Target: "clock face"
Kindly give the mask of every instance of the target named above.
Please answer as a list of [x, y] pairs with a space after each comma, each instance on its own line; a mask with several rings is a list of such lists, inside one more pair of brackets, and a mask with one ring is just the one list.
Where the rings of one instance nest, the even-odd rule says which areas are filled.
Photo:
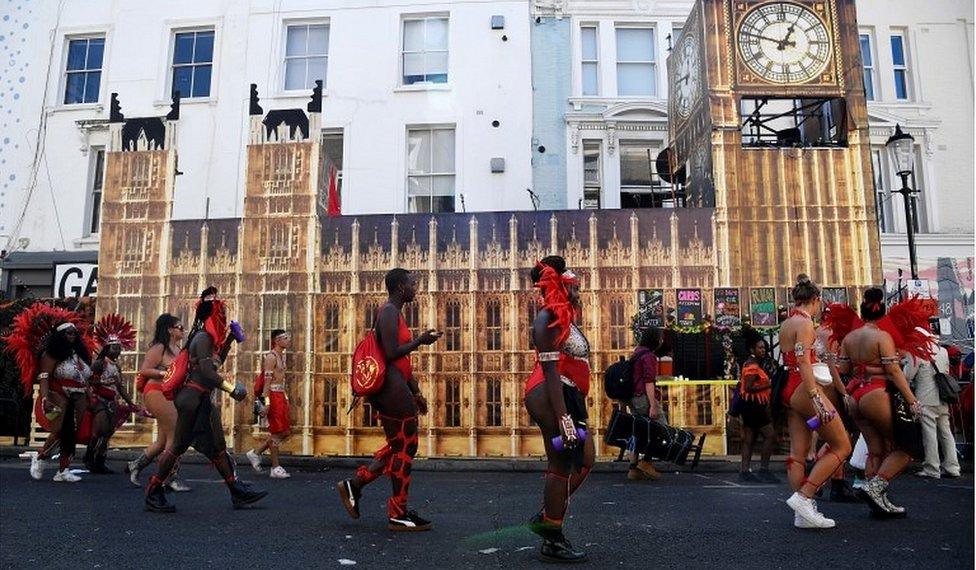
[[772, 2], [755, 7], [745, 15], [738, 30], [737, 41], [741, 57], [750, 70], [767, 81], [779, 84], [797, 84], [809, 81], [820, 76], [828, 66], [831, 54], [830, 36], [826, 24], [811, 10], [804, 6], [788, 2]]
[[680, 117], [687, 118], [700, 97], [701, 85], [701, 63], [698, 39], [695, 34], [687, 34], [678, 48], [673, 89], [673, 96], [675, 100], [675, 109]]

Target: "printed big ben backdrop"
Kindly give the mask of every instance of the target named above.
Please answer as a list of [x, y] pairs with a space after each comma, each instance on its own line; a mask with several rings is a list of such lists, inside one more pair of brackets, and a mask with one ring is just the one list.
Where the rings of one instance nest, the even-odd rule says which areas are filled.
[[[698, 0], [668, 60], [672, 146], [677, 164], [687, 169], [689, 202], [715, 206], [716, 277], [719, 285], [788, 286], [801, 271], [826, 284], [865, 286], [881, 281], [880, 244], [875, 214], [866, 105], [863, 89], [854, 0]], [[818, 144], [811, 130], [816, 122], [799, 120], [785, 129], [782, 120], [766, 122], [759, 117], [777, 104], [819, 115], [828, 144]], [[779, 139], [765, 145], [743, 133], [754, 124], [756, 131]], [[771, 125], [782, 130], [767, 134]]]
[[[292, 330], [295, 343], [287, 356], [287, 384], [294, 435], [284, 447], [289, 452], [320, 455], [368, 455], [384, 439], [367, 405], [352, 410], [348, 376], [352, 351], [385, 298], [383, 275], [397, 265], [417, 272], [422, 292], [404, 315], [412, 328], [434, 327], [445, 333], [438, 343], [412, 356], [431, 414], [421, 419], [421, 455], [517, 457], [542, 455], [541, 439], [522, 406], [523, 384], [535, 361], [528, 330], [539, 305], [527, 274], [537, 260], [550, 253], [562, 254], [582, 279], [584, 308], [580, 322], [591, 343], [592, 386], [588, 399], [599, 454], [614, 454], [600, 440], [612, 406], [602, 392], [602, 369], [633, 349], [631, 318], [651, 291], [667, 311], [677, 308], [677, 290], [697, 290], [702, 313], [716, 315], [715, 290], [724, 298], [752, 299], [741, 311], [755, 311], [754, 293], [766, 291], [765, 304], [787, 301], [780, 293], [802, 271], [827, 286], [856, 288], [880, 281], [880, 258], [868, 159], [865, 104], [861, 90], [854, 5], [848, 1], [763, 2], [703, 0], [696, 4], [669, 60], [672, 150], [689, 171], [690, 207], [679, 209], [424, 214], [326, 217], [319, 89], [305, 108], [264, 110], [252, 85], [243, 216], [239, 219], [172, 220], [172, 207], [177, 163], [178, 100], [167, 117], [125, 118], [114, 95], [105, 189], [98, 314], [119, 311], [140, 330], [138, 349], [123, 356], [123, 369], [135, 371], [151, 337], [154, 320], [162, 312], [172, 312], [189, 324], [199, 290], [215, 284], [249, 335], [222, 366], [223, 374], [252, 386], [270, 329]], [[744, 143], [742, 98], [840, 99], [845, 109], [842, 146], [778, 148]], [[727, 389], [696, 386], [666, 390], [665, 404], [674, 423], [709, 435], [705, 453], [724, 453]], [[250, 399], [240, 404], [222, 396], [225, 427], [234, 449], [247, 449], [264, 434], [254, 421]], [[116, 436], [120, 444], [143, 445], [153, 437], [154, 423], [137, 418]]]

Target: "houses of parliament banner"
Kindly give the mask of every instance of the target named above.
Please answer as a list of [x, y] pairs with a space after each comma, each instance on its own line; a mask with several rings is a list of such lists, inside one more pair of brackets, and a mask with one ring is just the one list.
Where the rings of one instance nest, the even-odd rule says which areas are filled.
[[[412, 329], [430, 327], [445, 331], [442, 340], [412, 356], [420, 384], [430, 404], [430, 414], [421, 420], [420, 455], [516, 457], [542, 455], [541, 442], [522, 405], [523, 384], [536, 360], [528, 331], [538, 303], [527, 273], [540, 257], [553, 253], [563, 255], [584, 284], [582, 326], [591, 343], [594, 376], [588, 402], [593, 426], [604, 427], [612, 407], [602, 394], [602, 369], [634, 348], [631, 320], [641, 298], [652, 297], [660, 308], [676, 308], [676, 290], [697, 290], [701, 312], [714, 314], [714, 288], [750, 287], [787, 285], [783, 283], [716, 283], [719, 255], [713, 245], [716, 212], [713, 208], [354, 216], [326, 217], [325, 175], [328, 165], [316, 133], [320, 132], [321, 91], [318, 87], [306, 108], [264, 111], [252, 85], [243, 216], [238, 219], [171, 220], [177, 160], [178, 98], [168, 116], [127, 119], [113, 94], [101, 240], [98, 314], [118, 311], [132, 321], [140, 333], [137, 350], [123, 356], [122, 369], [134, 372], [148, 344], [157, 315], [172, 312], [189, 324], [199, 290], [214, 284], [249, 335], [223, 365], [222, 373], [251, 386], [271, 329], [291, 330], [294, 344], [287, 356], [287, 388], [295, 434], [284, 448], [302, 454], [367, 455], [380, 445], [382, 434], [366, 404], [352, 410], [348, 378], [351, 354], [385, 298], [383, 276], [396, 265], [417, 273], [421, 292], [404, 312]], [[724, 434], [724, 391], [699, 387], [666, 402], [676, 421], [696, 431]], [[230, 442], [240, 451], [263, 435], [254, 420], [250, 399], [239, 404], [223, 397], [223, 415]], [[138, 419], [118, 432], [119, 443], [145, 444], [155, 424]]]

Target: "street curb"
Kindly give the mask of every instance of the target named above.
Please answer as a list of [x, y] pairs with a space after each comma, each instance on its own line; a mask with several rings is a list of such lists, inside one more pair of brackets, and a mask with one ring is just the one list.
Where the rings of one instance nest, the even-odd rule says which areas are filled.
[[[417, 471], [458, 472], [545, 472], [546, 462], [541, 459], [461, 458], [418, 458], [413, 461], [413, 469]], [[280, 460], [282, 466], [307, 471], [324, 471], [332, 469], [353, 469], [371, 460], [370, 456], [319, 456], [281, 455]], [[739, 470], [739, 456], [734, 456], [702, 458], [693, 472], [706, 473], [733, 473]], [[597, 460], [592, 472], [624, 472], [627, 468], [627, 461]], [[139, 456], [142, 448], [122, 448], [109, 450], [108, 459], [115, 461], [131, 461]], [[0, 446], [0, 460], [18, 459], [19, 454], [37, 449], [23, 446]], [[655, 462], [655, 466], [662, 472], [692, 472], [689, 465], [679, 466], [664, 462]], [[204, 464], [209, 461], [198, 453], [190, 451], [182, 459], [183, 463]], [[248, 462], [243, 453], [237, 452], [235, 458], [238, 466], [249, 466]], [[772, 463], [773, 471], [782, 471], [783, 460], [777, 457]], [[265, 454], [263, 463], [268, 464], [270, 460]]]

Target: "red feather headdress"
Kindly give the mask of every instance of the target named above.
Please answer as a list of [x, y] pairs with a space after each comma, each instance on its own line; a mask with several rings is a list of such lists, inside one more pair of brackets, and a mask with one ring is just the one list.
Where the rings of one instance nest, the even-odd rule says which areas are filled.
[[826, 311], [823, 319], [822, 324], [830, 329], [830, 342], [841, 345], [845, 337], [851, 332], [859, 328], [864, 324], [856, 311], [848, 305], [843, 303], [834, 303], [829, 305], [829, 311]]
[[135, 347], [136, 339], [136, 332], [131, 323], [122, 316], [116, 313], [104, 315], [97, 323], [94, 328], [94, 337], [99, 346], [103, 347], [113, 343], [121, 345], [124, 350], [131, 350]]
[[75, 326], [89, 350], [94, 350], [94, 343], [87, 331], [88, 323], [82, 314], [59, 307], [53, 307], [41, 302], [37, 302], [27, 308], [14, 317], [10, 333], [2, 339], [5, 345], [5, 350], [13, 355], [20, 370], [20, 375], [25, 395], [29, 395], [36, 376], [39, 357], [45, 348], [50, 336], [58, 326], [69, 323]]
[[580, 283], [574, 274], [568, 271], [561, 275], [553, 268], [538, 261], [537, 266], [542, 274], [539, 281], [534, 284], [542, 292], [543, 308], [553, 313], [556, 318], [549, 326], [558, 329], [557, 346], [561, 346], [570, 335], [570, 326], [576, 317], [576, 309], [569, 300], [568, 287]]

